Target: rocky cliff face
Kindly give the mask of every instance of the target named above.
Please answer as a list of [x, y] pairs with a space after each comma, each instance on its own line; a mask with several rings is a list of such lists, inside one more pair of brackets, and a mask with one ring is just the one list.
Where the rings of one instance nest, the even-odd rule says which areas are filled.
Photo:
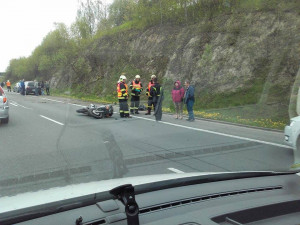
[[[278, 14], [274, 11], [266, 13], [258, 12], [257, 13], [224, 15], [192, 25], [184, 26], [166, 25], [149, 28], [145, 30], [139, 30], [133, 29], [105, 36], [96, 40], [91, 47], [85, 52], [86, 60], [90, 68], [89, 73], [81, 77], [83, 84], [89, 85], [89, 89], [102, 94], [114, 94], [115, 89], [109, 89], [110, 83], [114, 84], [121, 72], [126, 72], [130, 79], [139, 72], [145, 83], [153, 73], [158, 75], [159, 79], [164, 81], [164, 85], [170, 85], [176, 80], [190, 79], [196, 87], [197, 94], [202, 96], [229, 95], [236, 93], [242, 93], [246, 97], [255, 90], [257, 96], [247, 103], [284, 103], [288, 106], [291, 90], [299, 67], [300, 57], [300, 17], [298, 13], [288, 12]], [[70, 70], [66, 73], [71, 76], [74, 71]]]

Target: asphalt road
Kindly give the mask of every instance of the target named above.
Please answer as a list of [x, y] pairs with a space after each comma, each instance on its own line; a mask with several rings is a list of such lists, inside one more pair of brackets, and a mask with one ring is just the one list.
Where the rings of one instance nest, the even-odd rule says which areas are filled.
[[213, 122], [198, 120], [192, 123], [184, 120], [177, 120], [169, 115], [163, 115], [163, 122], [156, 122], [153, 116], [145, 116], [143, 112], [131, 119], [121, 119], [117, 112], [112, 118], [96, 119], [76, 113], [76, 110], [88, 104], [77, 100], [47, 96], [24, 96], [14, 93], [7, 93], [10, 104], [10, 123], [0, 125], [0, 195], [10, 195], [26, 191], [31, 191], [75, 183], [106, 179], [143, 175], [173, 173], [260, 170], [288, 170], [293, 161], [293, 154], [292, 149], [283, 144], [283, 133], [243, 127]]

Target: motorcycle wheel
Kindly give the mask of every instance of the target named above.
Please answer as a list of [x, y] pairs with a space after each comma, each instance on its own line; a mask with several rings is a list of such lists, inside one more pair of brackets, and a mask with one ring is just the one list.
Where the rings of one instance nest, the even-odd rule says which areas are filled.
[[85, 108], [80, 109], [76, 110], [77, 113], [87, 113], [88, 110]]
[[104, 115], [103, 116], [103, 112], [97, 112], [97, 109], [93, 108], [88, 110], [89, 114], [90, 115], [97, 119], [102, 119]]

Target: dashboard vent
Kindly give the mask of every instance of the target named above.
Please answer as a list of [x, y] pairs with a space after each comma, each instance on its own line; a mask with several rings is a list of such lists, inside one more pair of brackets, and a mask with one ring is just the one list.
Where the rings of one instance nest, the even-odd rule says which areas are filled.
[[210, 200], [217, 199], [230, 196], [234, 196], [238, 195], [245, 194], [269, 191], [278, 190], [282, 189], [282, 186], [277, 186], [273, 187], [266, 187], [262, 188], [248, 189], [236, 191], [226, 192], [208, 195], [192, 198], [179, 200], [174, 202], [171, 202], [167, 203], [140, 209], [140, 214], [149, 213], [154, 211], [163, 210], [169, 208], [186, 205], [187, 204], [197, 203], [198, 202]]
[[182, 225], [200, 225], [200, 224], [193, 222], [188, 222], [190, 223], [179, 224]]
[[106, 223], [105, 219], [101, 219], [99, 220], [92, 221], [84, 223], [82, 224], [84, 225], [98, 225], [105, 224]]

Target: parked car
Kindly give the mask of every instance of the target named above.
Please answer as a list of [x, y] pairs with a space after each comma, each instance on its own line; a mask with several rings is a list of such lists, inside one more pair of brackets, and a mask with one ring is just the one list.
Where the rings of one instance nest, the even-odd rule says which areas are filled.
[[1, 86], [0, 88], [0, 119], [2, 124], [4, 123], [8, 123], [9, 119], [9, 107], [8, 100], [5, 94], [3, 89], [2, 88]]
[[13, 93], [14, 92], [20, 93], [21, 88], [20, 83], [19, 81], [18, 83], [16, 83], [13, 89]]
[[296, 170], [300, 169], [300, 116], [296, 117], [295, 117], [290, 120], [290, 124], [286, 126], [284, 131], [285, 137], [285, 142], [290, 146], [293, 148], [294, 156], [294, 163], [291, 167], [291, 169]]
[[293, 147], [295, 149], [299, 148], [300, 150], [300, 116], [296, 117], [295, 117], [290, 120], [290, 124], [286, 126], [284, 131], [285, 137], [285, 141], [288, 145]]
[[[35, 93], [34, 81], [26, 81], [25, 84], [26, 95], [32, 94], [36, 94]], [[41, 88], [39, 84], [38, 91], [39, 95], [41, 95]]]

